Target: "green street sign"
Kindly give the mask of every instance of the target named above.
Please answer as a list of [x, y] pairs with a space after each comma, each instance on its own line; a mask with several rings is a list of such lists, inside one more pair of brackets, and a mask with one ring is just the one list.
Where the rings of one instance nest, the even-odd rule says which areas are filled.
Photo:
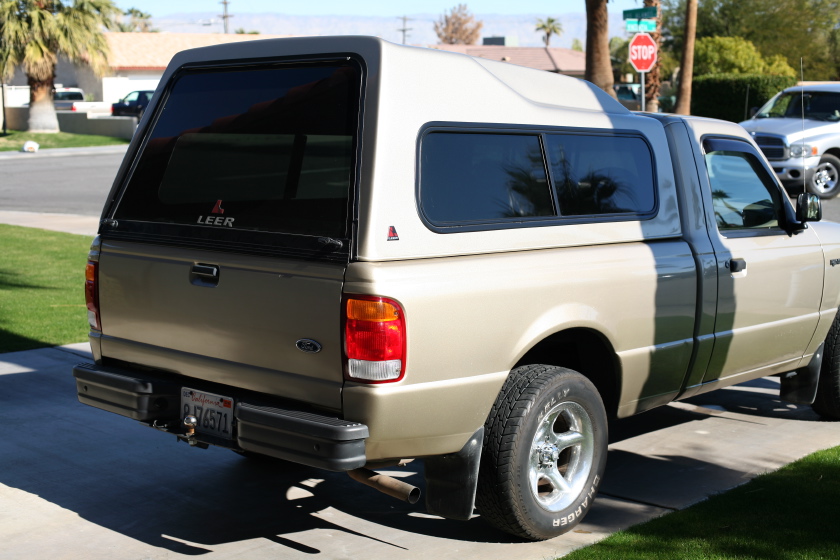
[[643, 32], [656, 32], [656, 20], [650, 19], [643, 19], [641, 20], [625, 20], [625, 28], [626, 32], [634, 33]]
[[623, 11], [623, 20], [638, 19], [651, 19], [657, 17], [657, 8], [654, 6], [648, 7], [626, 10]]

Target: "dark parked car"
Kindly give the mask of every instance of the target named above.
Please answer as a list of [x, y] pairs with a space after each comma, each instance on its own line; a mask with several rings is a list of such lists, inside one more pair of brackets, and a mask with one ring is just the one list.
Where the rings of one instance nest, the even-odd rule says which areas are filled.
[[152, 98], [154, 91], [134, 91], [128, 94], [122, 99], [116, 103], [112, 104], [112, 116], [135, 116], [139, 119], [142, 118], [145, 109], [149, 104]]

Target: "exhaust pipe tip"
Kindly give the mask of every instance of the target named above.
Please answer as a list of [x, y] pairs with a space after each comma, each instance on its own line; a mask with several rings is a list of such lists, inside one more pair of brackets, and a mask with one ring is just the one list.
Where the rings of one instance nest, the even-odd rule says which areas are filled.
[[415, 504], [418, 502], [421, 495], [421, 489], [412, 486], [411, 489], [405, 499], [409, 504]]
[[362, 467], [346, 472], [354, 480], [369, 486], [385, 494], [411, 504], [417, 504], [421, 495], [421, 490], [414, 486], [389, 476]]

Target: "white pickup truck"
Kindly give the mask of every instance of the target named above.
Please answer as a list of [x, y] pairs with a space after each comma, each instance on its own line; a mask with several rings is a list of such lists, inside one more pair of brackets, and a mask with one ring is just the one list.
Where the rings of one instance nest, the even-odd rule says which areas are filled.
[[[400, 46], [369, 37], [283, 39], [236, 43], [181, 52], [172, 60], [137, 130], [109, 195], [87, 265], [86, 288], [94, 361], [74, 368], [80, 402], [137, 420], [198, 448], [215, 445], [341, 472], [413, 503], [420, 490], [371, 470], [415, 458], [423, 459], [427, 512], [456, 520], [479, 516], [522, 539], [548, 539], [571, 529], [584, 517], [597, 493], [607, 458], [607, 421], [760, 376], [781, 375], [782, 398], [810, 404], [826, 418], [840, 419], [840, 267], [840, 225], [820, 222], [820, 199], [802, 194], [795, 210], [758, 147], [740, 125], [708, 119], [631, 113], [603, 92], [584, 81], [458, 54]], [[153, 474], [166, 485], [165, 468]]]
[[751, 119], [740, 123], [752, 136], [769, 161], [782, 184], [791, 192], [810, 192], [822, 198], [833, 198], [840, 194], [840, 82], [792, 87], [782, 91], [761, 107]]

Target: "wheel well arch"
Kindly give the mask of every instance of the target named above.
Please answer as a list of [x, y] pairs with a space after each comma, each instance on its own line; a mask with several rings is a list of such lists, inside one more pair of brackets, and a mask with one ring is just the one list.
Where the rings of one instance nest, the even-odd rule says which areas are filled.
[[824, 153], [825, 154], [829, 154], [840, 159], [840, 147], [835, 147], [827, 149]]
[[621, 387], [620, 365], [612, 345], [600, 332], [586, 328], [572, 328], [552, 334], [530, 348], [515, 365], [515, 367], [534, 364], [545, 364], [572, 369], [587, 377], [598, 389], [609, 417], [616, 418]]

